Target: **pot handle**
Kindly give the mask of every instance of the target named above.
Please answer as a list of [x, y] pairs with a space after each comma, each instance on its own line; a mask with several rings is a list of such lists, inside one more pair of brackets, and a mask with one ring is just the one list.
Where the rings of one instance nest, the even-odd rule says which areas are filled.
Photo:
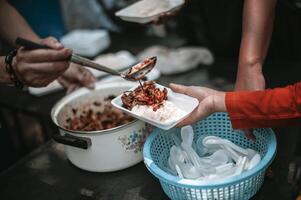
[[66, 145], [83, 149], [88, 149], [92, 144], [91, 139], [89, 138], [83, 137], [79, 137], [68, 134], [64, 134], [66, 135], [53, 135], [52, 138], [57, 142]]

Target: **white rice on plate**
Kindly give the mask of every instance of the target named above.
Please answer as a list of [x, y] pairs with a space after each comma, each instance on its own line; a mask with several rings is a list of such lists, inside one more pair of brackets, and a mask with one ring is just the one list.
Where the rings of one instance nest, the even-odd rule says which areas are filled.
[[133, 107], [131, 111], [138, 115], [143, 116], [144, 116], [153, 120], [154, 120], [165, 123], [169, 123], [175, 121], [176, 121], [184, 115], [185, 115], [185, 112], [177, 107], [175, 105], [173, 102], [166, 100], [161, 107], [155, 111], [154, 112], [151, 106], [143, 105], [137, 105]]

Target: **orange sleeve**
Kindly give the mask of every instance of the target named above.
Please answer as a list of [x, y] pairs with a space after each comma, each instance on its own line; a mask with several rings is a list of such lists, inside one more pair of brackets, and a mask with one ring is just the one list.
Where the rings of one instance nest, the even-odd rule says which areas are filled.
[[273, 127], [280, 126], [297, 125], [301, 125], [301, 82], [297, 82], [299, 83], [282, 88], [269, 89], [261, 91], [251, 91], [231, 92], [227, 92], [225, 100], [227, 110], [231, 120], [233, 128], [252, 128]]

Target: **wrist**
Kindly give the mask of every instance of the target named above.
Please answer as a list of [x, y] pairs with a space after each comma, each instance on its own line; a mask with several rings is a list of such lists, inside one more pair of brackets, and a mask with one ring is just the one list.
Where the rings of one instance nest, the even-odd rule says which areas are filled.
[[225, 98], [225, 92], [218, 92], [214, 95], [213, 96], [213, 111], [216, 112], [226, 112], [227, 110], [226, 111]]
[[10, 76], [7, 71], [5, 65], [6, 67], [5, 61], [5, 57], [3, 56], [1, 57], [0, 58], [0, 83], [8, 84], [12, 84], [12, 82]]
[[241, 79], [245, 77], [245, 76], [250, 77], [255, 77], [259, 75], [262, 75], [262, 64], [259, 62], [241, 62], [243, 63], [239, 63], [237, 74], [237, 79]]
[[19, 89], [23, 89], [24, 85], [22, 81], [21, 82], [18, 76], [17, 77], [16, 69], [13, 65], [13, 61], [15, 61], [15, 57], [17, 54], [17, 50], [15, 49], [8, 53], [5, 58], [5, 67], [7, 74], [8, 74], [11, 81], [14, 85], [15, 87]]
[[20, 74], [18, 67], [18, 64], [16, 56], [15, 55], [12, 59], [11, 63], [11, 67], [14, 72], [15, 75], [17, 79], [23, 82], [25, 81], [23, 80], [21, 75]]
[[240, 62], [238, 69], [236, 81], [235, 86], [235, 90], [241, 91], [244, 90], [261, 90], [265, 88], [265, 80], [262, 71], [262, 66], [261, 62]]
[[251, 61], [253, 60], [249, 61], [248, 60], [246, 61], [240, 61], [238, 66], [239, 68], [239, 69], [243, 70], [247, 70], [252, 71], [258, 73], [262, 73], [262, 62], [258, 61]]

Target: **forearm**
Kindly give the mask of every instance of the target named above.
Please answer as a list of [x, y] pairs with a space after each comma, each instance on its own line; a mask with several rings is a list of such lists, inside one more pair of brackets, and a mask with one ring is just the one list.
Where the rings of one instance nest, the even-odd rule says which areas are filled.
[[245, 76], [255, 76], [258, 74], [262, 74], [262, 66], [266, 56], [270, 41], [272, 33], [274, 17], [274, 11], [277, 0], [246, 0], [244, 4], [243, 16], [242, 37], [240, 49], [239, 58], [237, 77], [238, 82], [245, 78]]
[[37, 41], [40, 39], [39, 38], [33, 31], [24, 19], [15, 8], [8, 3], [4, 0], [0, 0], [0, 35], [2, 39], [3, 39], [13, 46], [17, 37], [22, 37], [33, 40], [33, 41]]
[[259, 68], [262, 64], [265, 58], [270, 41], [271, 36], [273, 27], [274, 15], [274, 11], [277, 0], [264, 0], [266, 1], [258, 0], [246, 0], [244, 5], [243, 18], [242, 37], [240, 50], [239, 61], [239, 66], [251, 65], [255, 68]]

